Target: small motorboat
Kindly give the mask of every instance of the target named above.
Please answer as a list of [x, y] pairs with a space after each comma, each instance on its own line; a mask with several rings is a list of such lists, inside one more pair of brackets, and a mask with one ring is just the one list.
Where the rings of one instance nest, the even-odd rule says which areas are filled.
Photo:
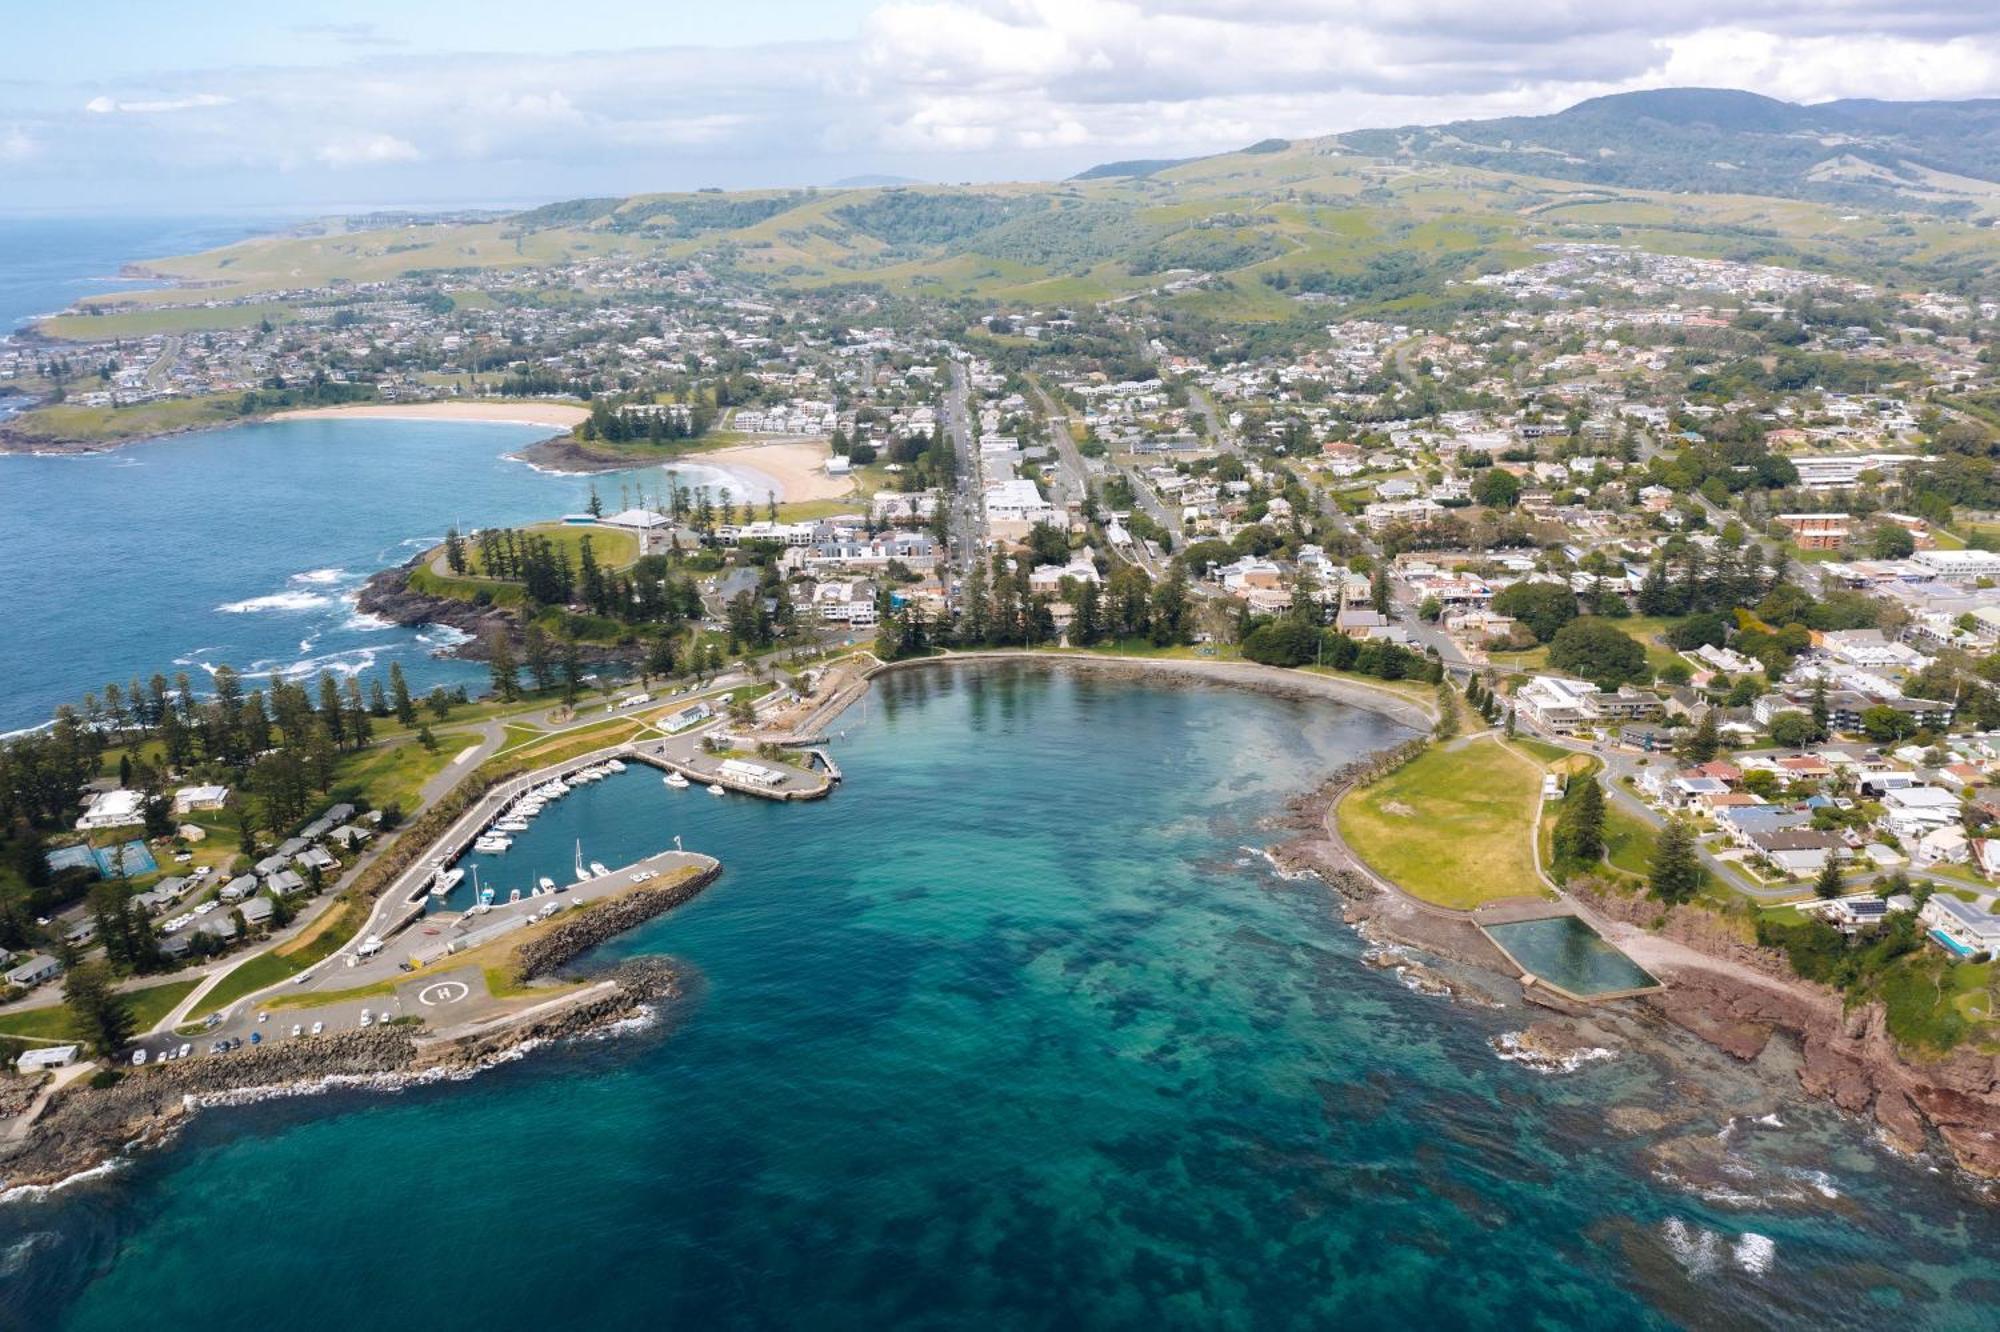
[[709, 793], [713, 796], [721, 796], [726, 794], [726, 790], [720, 783], [711, 783], [707, 788]]
[[553, 879], [548, 876], [541, 876], [538, 880], [538, 887], [541, 892], [546, 893], [553, 893], [556, 889], [556, 885]]
[[497, 854], [504, 853], [512, 845], [512, 839], [504, 835], [491, 835], [482, 837], [473, 843], [475, 851], [485, 854]]
[[492, 826], [498, 831], [511, 834], [523, 833], [529, 830], [529, 825], [525, 820], [518, 818], [508, 818], [497, 822]]
[[678, 771], [670, 771], [663, 779], [664, 785], [676, 789], [687, 789], [690, 785], [688, 779]]
[[590, 869], [593, 877], [607, 877], [611, 872], [602, 862], [592, 861], [590, 864]]
[[434, 875], [429, 890], [430, 896], [439, 897], [447, 895], [464, 877], [464, 871], [456, 868], [448, 869], [439, 865]]
[[626, 765], [620, 760], [613, 759], [607, 761], [604, 766], [611, 773], [616, 774], [626, 772]]
[[519, 888], [510, 889], [509, 902], [517, 902], [521, 900], [521, 892]]

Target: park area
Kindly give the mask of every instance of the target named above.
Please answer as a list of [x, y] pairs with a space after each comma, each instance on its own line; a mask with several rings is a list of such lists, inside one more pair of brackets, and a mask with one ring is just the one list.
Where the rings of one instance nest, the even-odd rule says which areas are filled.
[[1350, 793], [1338, 806], [1338, 827], [1348, 846], [1373, 869], [1415, 897], [1442, 906], [1465, 910], [1504, 899], [1549, 896], [1535, 868], [1535, 814], [1544, 770], [1541, 763], [1487, 735], [1456, 746], [1434, 746], [1383, 780]]

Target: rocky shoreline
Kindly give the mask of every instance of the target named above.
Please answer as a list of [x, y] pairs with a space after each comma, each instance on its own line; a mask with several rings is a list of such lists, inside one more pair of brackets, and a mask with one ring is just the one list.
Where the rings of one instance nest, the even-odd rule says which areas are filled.
[[507, 455], [511, 459], [544, 471], [565, 474], [597, 474], [630, 470], [636, 467], [652, 465], [675, 460], [664, 457], [639, 459], [624, 458], [602, 452], [575, 439], [572, 434], [564, 433], [534, 443]]
[[[0, 1199], [19, 1189], [33, 1195], [141, 1149], [165, 1143], [200, 1109], [347, 1087], [389, 1090], [426, 1081], [463, 1079], [547, 1042], [593, 1033], [645, 1014], [682, 994], [679, 972], [664, 958], [648, 956], [627, 960], [585, 989], [552, 994], [549, 1000], [509, 1016], [429, 1036], [418, 1026], [392, 1025], [266, 1044], [230, 1054], [119, 1070], [122, 1076], [110, 1086], [72, 1085], [56, 1095], [25, 1134], [0, 1146]], [[602, 943], [694, 898], [720, 876], [719, 863], [690, 876], [585, 908], [524, 945], [518, 957], [520, 979], [544, 978]]]
[[[1514, 970], [1466, 915], [1432, 909], [1383, 888], [1355, 867], [1328, 834], [1326, 820], [1333, 801], [1354, 779], [1346, 772], [1293, 801], [1275, 825], [1293, 834], [1270, 852], [1274, 863], [1289, 871], [1315, 873], [1340, 896], [1343, 918], [1376, 944], [1371, 963], [1395, 967], [1413, 987], [1460, 994], [1462, 985], [1407, 956], [1406, 948], [1458, 964], [1557, 1014], [1517, 1034], [1498, 1054], [1551, 1072], [1610, 1055], [1619, 1043], [1644, 1044], [1664, 1022], [1743, 1064], [1759, 1063], [1778, 1036], [1796, 1049], [1796, 1082], [1802, 1093], [1872, 1122], [1884, 1143], [1904, 1156], [1930, 1152], [1980, 1181], [2000, 1180], [2000, 1057], [1964, 1050], [1931, 1062], [1907, 1056], [1890, 1038], [1879, 1002], [1846, 1008], [1840, 994], [1793, 976], [1781, 955], [1740, 942], [1707, 913], [1683, 906], [1661, 916], [1658, 903], [1585, 888], [1576, 895], [1594, 912], [1679, 944], [1672, 960], [1649, 957], [1645, 964], [1669, 984], [1657, 993], [1598, 1007], [1571, 1004], [1538, 987], [1515, 990]], [[1375, 958], [1389, 948], [1396, 951], [1386, 963]]]
[[[506, 608], [421, 592], [410, 587], [411, 576], [430, 556], [426, 551], [395, 567], [379, 571], [368, 578], [357, 594], [356, 608], [360, 612], [404, 627], [447, 626], [465, 635], [463, 641], [437, 651], [436, 656], [483, 662], [491, 657], [491, 634], [504, 631], [517, 646], [522, 634], [515, 615]], [[641, 651], [636, 644], [598, 645], [579, 644], [579, 654], [587, 663], [637, 662]]]

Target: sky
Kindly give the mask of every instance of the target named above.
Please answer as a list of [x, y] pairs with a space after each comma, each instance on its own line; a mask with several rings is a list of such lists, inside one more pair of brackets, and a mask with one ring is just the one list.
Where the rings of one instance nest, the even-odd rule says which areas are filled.
[[9, 5], [0, 29], [0, 211], [177, 213], [504, 204], [660, 190], [827, 184], [865, 175], [952, 181], [1058, 178], [1107, 159], [1184, 156], [1358, 128], [1549, 112], [1602, 93], [1666, 86], [1737, 87], [1804, 103], [1858, 95], [1899, 100], [2000, 96], [2000, 6], [1978, 0], [1283, 0], [499, 0], [177, 0], [73, 0]]

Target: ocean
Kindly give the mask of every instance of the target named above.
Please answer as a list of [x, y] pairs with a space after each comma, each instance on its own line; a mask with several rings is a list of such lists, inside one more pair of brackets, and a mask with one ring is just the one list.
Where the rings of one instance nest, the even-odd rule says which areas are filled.
[[[186, 671], [197, 689], [224, 662], [249, 675], [385, 672], [399, 660], [415, 689], [483, 682], [484, 668], [437, 656], [457, 639], [449, 629], [405, 630], [354, 614], [354, 596], [367, 575], [408, 558], [455, 522], [466, 528], [540, 521], [582, 508], [593, 485], [614, 505], [630, 486], [658, 491], [662, 469], [587, 478], [546, 474], [502, 456], [553, 432], [546, 428], [485, 423], [350, 420], [267, 423], [186, 435], [91, 456], [0, 457], [0, 733], [42, 724], [56, 707], [110, 684]], [[114, 276], [125, 263], [229, 243], [279, 223], [244, 219], [0, 219], [0, 335], [92, 292], [145, 285]], [[756, 489], [718, 469], [692, 464], [676, 468], [685, 485]]]
[[57, 313], [86, 296], [145, 287], [147, 282], [117, 276], [126, 264], [215, 248], [285, 224], [282, 220], [238, 218], [40, 217], [0, 215], [0, 336], [37, 316]]
[[[343, 1092], [203, 1113], [172, 1146], [42, 1201], [0, 1206], [0, 1327], [265, 1329], [637, 1327], [1344, 1328], [1991, 1327], [2000, 1219], [1966, 1185], [1872, 1145], [1865, 1128], [1797, 1095], [1784, 1068], [1756, 1073], [1673, 1033], [1558, 1074], [1504, 1059], [1492, 1042], [1538, 1018], [1515, 999], [1489, 1009], [1422, 994], [1374, 967], [1322, 882], [1272, 871], [1262, 819], [1347, 758], [1405, 734], [1373, 714], [1325, 704], [1020, 666], [889, 676], [835, 727], [845, 783], [828, 801], [801, 806], [670, 790], [639, 766], [555, 804], [505, 858], [523, 884], [574, 855], [620, 864], [683, 839], [726, 866], [705, 895], [603, 950], [671, 954], [689, 977], [688, 993], [645, 1028], [541, 1049], [466, 1082], [387, 1093]], [[1723, 1185], [1681, 1183], [1695, 1160]]]
[[[485, 681], [484, 667], [435, 655], [459, 639], [449, 628], [404, 629], [355, 613], [354, 598], [365, 577], [438, 542], [454, 521], [463, 529], [549, 520], [583, 507], [593, 486], [614, 507], [630, 487], [660, 490], [661, 469], [585, 477], [548, 474], [503, 456], [551, 433], [547, 427], [472, 422], [352, 420], [276, 421], [184, 435], [85, 456], [0, 455], [0, 601], [8, 618], [0, 647], [0, 731], [36, 725], [89, 689], [185, 671], [198, 691], [224, 662], [249, 676], [380, 673], [399, 660], [414, 690]], [[689, 486], [730, 484], [727, 473], [689, 464], [675, 469]]]

